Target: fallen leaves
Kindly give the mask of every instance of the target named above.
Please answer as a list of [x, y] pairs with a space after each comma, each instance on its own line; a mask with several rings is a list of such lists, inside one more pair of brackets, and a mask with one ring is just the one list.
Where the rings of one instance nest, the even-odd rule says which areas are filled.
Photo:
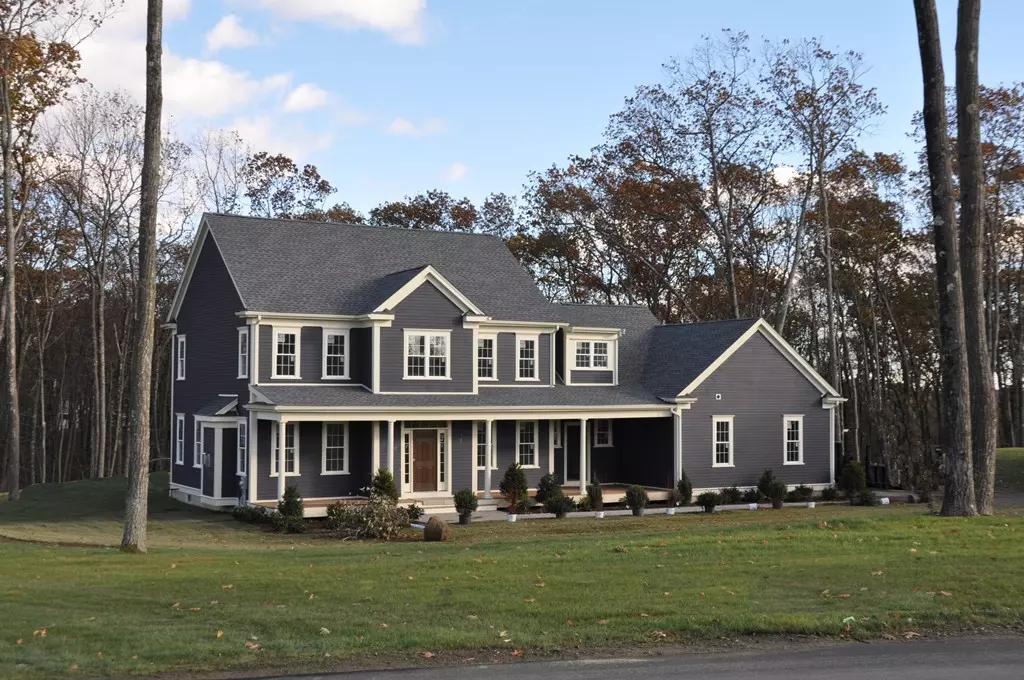
[[431, 659], [435, 657], [434, 653], [429, 651], [425, 651], [422, 653], [422, 657], [426, 659]]
[[600, 619], [596, 621], [597, 625], [606, 625], [610, 622], [606, 619]]
[[655, 630], [656, 631], [651, 631], [650, 636], [655, 639], [658, 640], [667, 638], [667, 634], [663, 631]]
[[523, 655], [523, 654], [522, 650], [520, 650], [516, 649], [511, 652], [511, 656], [515, 657], [519, 657]]
[[952, 592], [946, 591], [940, 591], [940, 594], [944, 597], [951, 597], [953, 596]]
[[535, 584], [536, 587], [541, 588], [545, 587], [547, 585], [543, 582], [539, 582]]
[[33, 631], [33, 637], [46, 638], [47, 636], [47, 630], [44, 626], [43, 628]]
[[258, 643], [251, 641], [246, 641], [243, 645], [247, 648], [254, 651], [259, 649], [262, 647]]
[[330, 635], [331, 631], [325, 627], [321, 627], [319, 630], [319, 634], [322, 636], [326, 636]]
[[217, 630], [216, 633], [216, 639], [218, 639], [218, 640], [222, 639], [224, 635], [223, 630]]
[[907, 631], [903, 633], [903, 637], [907, 640], [921, 637], [920, 633], [912, 631]]
[[524, 597], [524, 602], [528, 603], [532, 603], [536, 602], [536, 598], [530, 597], [526, 597], [525, 599]]

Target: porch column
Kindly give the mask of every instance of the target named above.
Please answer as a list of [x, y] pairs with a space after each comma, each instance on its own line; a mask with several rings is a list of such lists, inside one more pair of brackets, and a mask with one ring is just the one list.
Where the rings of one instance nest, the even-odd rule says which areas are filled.
[[371, 441], [372, 451], [372, 460], [370, 478], [372, 479], [381, 467], [380, 434], [380, 430], [379, 421], [371, 421], [372, 435]]
[[395, 452], [394, 441], [394, 434], [395, 420], [388, 420], [387, 437], [388, 459], [390, 465], [396, 488], [401, 497], [402, 489], [401, 479], [399, 475], [399, 468], [397, 462], [398, 457]]
[[672, 410], [673, 418], [673, 485], [681, 478], [683, 468], [682, 463], [682, 416], [681, 409], [677, 408]]
[[285, 492], [286, 484], [285, 446], [287, 425], [286, 420], [282, 417], [278, 423], [277, 440], [277, 468], [278, 473], [277, 486], [277, 500], [282, 501]]
[[580, 456], [579, 471], [580, 495], [586, 494], [586, 488], [589, 478], [589, 474], [587, 466], [589, 456], [587, 448], [588, 439], [587, 434], [587, 418], [581, 418], [580, 423]]
[[492, 491], [492, 465], [495, 455], [492, 449], [493, 444], [492, 429], [494, 425], [494, 420], [486, 420], [485, 440], [486, 458], [484, 470], [484, 499], [489, 500], [493, 498]]

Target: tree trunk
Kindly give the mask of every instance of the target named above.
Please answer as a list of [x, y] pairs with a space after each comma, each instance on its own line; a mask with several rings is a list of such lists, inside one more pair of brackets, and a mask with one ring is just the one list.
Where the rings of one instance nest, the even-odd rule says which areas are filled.
[[960, 212], [961, 256], [963, 272], [964, 306], [969, 371], [974, 475], [977, 509], [979, 513], [989, 515], [994, 511], [995, 463], [997, 412], [987, 331], [985, 293], [985, 192], [981, 148], [978, 56], [980, 0], [959, 0], [956, 49], [956, 89], [961, 208]]
[[777, 314], [775, 324], [775, 330], [780, 334], [784, 333], [787, 315], [794, 296], [796, 276], [799, 269], [800, 259], [802, 248], [803, 232], [806, 221], [807, 208], [813, 188], [813, 175], [809, 172], [807, 178], [807, 185], [804, 192], [801, 204], [800, 213], [794, 235], [794, 250], [793, 261], [787, 276], [782, 302]]
[[13, 176], [15, 172], [13, 154], [14, 136], [10, 95], [11, 82], [5, 74], [0, 79], [0, 151], [2, 155], [2, 170], [1, 175], [5, 230], [5, 269], [4, 292], [6, 359], [5, 383], [8, 415], [6, 488], [9, 500], [17, 500], [20, 496], [20, 419], [18, 373], [16, 294], [16, 274], [18, 254], [18, 229], [15, 219], [13, 203]]
[[132, 376], [129, 427], [129, 469], [124, 531], [121, 547], [124, 552], [145, 552], [147, 548], [147, 527], [150, 439], [150, 422], [152, 363], [155, 330], [157, 203], [159, 190], [160, 132], [162, 108], [161, 59], [163, 0], [148, 0], [146, 62], [146, 98], [143, 165], [141, 187], [139, 239], [139, 275], [137, 292], [135, 325], [136, 345], [131, 364]]
[[971, 434], [970, 401], [963, 301], [950, 155], [948, 145], [944, 74], [935, 0], [914, 0], [923, 78], [924, 105], [923, 110], [927, 163], [931, 188], [930, 199], [933, 216], [932, 224], [936, 261], [938, 297], [940, 310], [940, 346], [943, 404], [941, 420], [945, 421], [946, 484], [941, 513], [948, 516], [968, 516], [976, 514], [973, 479], [973, 466], [970, 451]]

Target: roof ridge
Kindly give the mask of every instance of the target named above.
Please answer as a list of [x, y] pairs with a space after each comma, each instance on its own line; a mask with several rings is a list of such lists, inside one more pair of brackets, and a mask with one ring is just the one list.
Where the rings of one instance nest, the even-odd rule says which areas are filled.
[[348, 222], [337, 222], [322, 220], [316, 220], [269, 217], [228, 213], [204, 212], [203, 219], [210, 216], [277, 223], [286, 223], [290, 228], [299, 225], [310, 225], [339, 227], [346, 227], [381, 230], [400, 230], [404, 233], [438, 234], [456, 236], [468, 236], [492, 238], [502, 241], [497, 235], [479, 232], [467, 231], [452, 231], [436, 229], [409, 229], [386, 225]]
[[649, 309], [648, 305], [642, 304], [599, 303], [586, 303], [564, 302], [556, 302], [551, 303], [557, 306], [574, 307], [587, 307], [610, 308], [626, 308]]
[[686, 327], [702, 325], [722, 324], [726, 323], [747, 322], [756, 322], [762, 319], [759, 317], [740, 317], [742, 318], [713, 320], [690, 322], [664, 323], [658, 327]]

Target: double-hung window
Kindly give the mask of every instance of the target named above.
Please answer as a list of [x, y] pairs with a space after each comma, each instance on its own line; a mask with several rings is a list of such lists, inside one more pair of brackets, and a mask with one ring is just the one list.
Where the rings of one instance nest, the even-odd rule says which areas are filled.
[[347, 331], [339, 330], [325, 329], [323, 333], [323, 379], [344, 379], [348, 377], [346, 356], [347, 358], [348, 335]]
[[273, 328], [273, 340], [273, 378], [299, 378], [300, 340], [300, 329]]
[[[296, 454], [295, 427], [295, 423], [287, 423], [285, 429], [284, 456], [284, 470], [286, 476], [294, 476], [299, 474], [298, 461]], [[278, 477], [279, 443], [279, 423], [272, 423], [272, 435], [271, 476]]]
[[340, 475], [349, 473], [349, 463], [347, 442], [348, 438], [348, 422], [324, 422], [323, 428], [322, 475]]
[[575, 344], [575, 367], [578, 369], [610, 369], [610, 362], [609, 341], [577, 341]]
[[784, 465], [798, 465], [803, 464], [803, 415], [785, 415], [784, 420]]
[[406, 351], [405, 378], [432, 379], [449, 379], [449, 356], [450, 334], [446, 332], [406, 332]]
[[174, 459], [176, 465], [184, 465], [185, 426], [185, 418], [184, 414], [179, 413], [175, 415], [175, 442]]
[[613, 446], [612, 433], [612, 421], [608, 419], [598, 419], [594, 421], [594, 447], [609, 447]]
[[529, 468], [534, 467], [538, 467], [537, 456], [537, 421], [518, 421], [517, 426], [517, 460], [520, 466]]
[[497, 380], [496, 367], [496, 344], [497, 340], [496, 336], [479, 336], [477, 342], [477, 375], [480, 380]]
[[238, 328], [238, 342], [237, 365], [237, 378], [246, 380], [249, 376], [249, 326]]
[[517, 380], [537, 380], [537, 336], [529, 337], [518, 337], [518, 365]]
[[[483, 469], [486, 467], [488, 458], [487, 451], [487, 431], [488, 423], [485, 421], [478, 421], [475, 423], [476, 445], [476, 469]], [[497, 469], [496, 452], [492, 450], [490, 464], [492, 470]], [[492, 449], [496, 449], [493, 445]]]
[[176, 380], [185, 380], [186, 374], [186, 335], [178, 335], [177, 338], [176, 376]]
[[713, 416], [713, 467], [734, 467], [733, 446], [733, 416]]
[[201, 422], [196, 419], [194, 430], [193, 467], [197, 468], [202, 467], [202, 449], [203, 445], [202, 438], [203, 431]]
[[247, 452], [248, 438], [247, 423], [243, 421], [238, 422], [237, 437], [237, 458], [236, 465], [237, 475], [244, 475], [247, 471]]

